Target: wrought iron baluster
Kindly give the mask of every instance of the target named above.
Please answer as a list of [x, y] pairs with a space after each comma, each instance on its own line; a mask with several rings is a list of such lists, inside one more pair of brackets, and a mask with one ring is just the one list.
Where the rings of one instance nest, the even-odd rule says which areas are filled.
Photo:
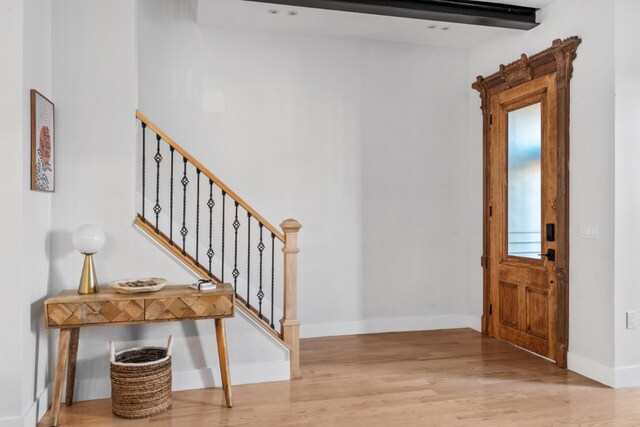
[[257, 247], [259, 251], [259, 290], [257, 294], [258, 299], [259, 303], [259, 315], [262, 316], [262, 301], [264, 296], [263, 287], [263, 252], [265, 248], [263, 241], [263, 224], [259, 223], [260, 236], [259, 237], [259, 243]]
[[145, 188], [146, 181], [146, 130], [147, 124], [141, 121], [142, 127], [142, 217], [145, 218], [145, 209], [146, 187]]
[[188, 233], [188, 229], [186, 227], [186, 197], [187, 187], [189, 180], [187, 177], [187, 159], [183, 155], [183, 163], [184, 167], [183, 172], [183, 178], [181, 179], [181, 183], [183, 187], [183, 210], [182, 227], [180, 233], [182, 236], [182, 251], [183, 255], [187, 253], [185, 249], [186, 245], [186, 237]]
[[172, 237], [173, 233], [173, 205], [174, 193], [173, 195], [174, 189], [174, 152], [175, 150], [173, 146], [170, 146], [170, 159], [171, 163], [170, 182], [170, 232], [169, 237], [171, 242], [173, 241]]
[[237, 267], [238, 243], [238, 230], [240, 226], [240, 223], [238, 219], [238, 208], [239, 204], [236, 200], [235, 205], [235, 219], [233, 223], [234, 233], [234, 268], [232, 272], [232, 275], [234, 279], [234, 290], [237, 296], [237, 279], [240, 273]]
[[274, 269], [275, 261], [274, 263], [275, 253], [275, 234], [271, 232], [271, 238], [272, 242], [271, 249], [271, 320], [270, 327], [275, 330], [274, 325]]
[[210, 187], [209, 198], [207, 202], [207, 205], [209, 209], [209, 245], [207, 253], [208, 261], [208, 272], [210, 276], [211, 274], [212, 262], [212, 258], [214, 255], [212, 244], [212, 227], [213, 223], [212, 218], [213, 218], [212, 213], [215, 203], [213, 199], [213, 182], [210, 178], [209, 183]]
[[159, 193], [160, 171], [160, 164], [162, 160], [162, 156], [160, 152], [160, 145], [161, 137], [156, 134], [157, 144], [157, 150], [154, 159], [156, 163], [157, 168], [156, 173], [157, 171], [156, 178], [156, 202], [153, 209], [156, 217], [155, 220], [155, 228], [156, 232], [158, 231], [159, 215], [162, 209], [159, 203]]
[[197, 183], [196, 214], [196, 263], [198, 263], [199, 255], [199, 227], [200, 205], [200, 175], [201, 171], [196, 168], [197, 178]]
[[247, 296], [246, 301], [247, 305], [250, 309], [250, 271], [251, 249], [251, 217], [252, 217], [251, 213], [247, 212], [247, 220], [248, 224], [247, 231], [248, 229], [247, 242], [247, 248], [248, 252], [247, 259]]
[[224, 282], [225, 262], [225, 231], [226, 197], [226, 192], [222, 189], [222, 219], [221, 242], [221, 281]]

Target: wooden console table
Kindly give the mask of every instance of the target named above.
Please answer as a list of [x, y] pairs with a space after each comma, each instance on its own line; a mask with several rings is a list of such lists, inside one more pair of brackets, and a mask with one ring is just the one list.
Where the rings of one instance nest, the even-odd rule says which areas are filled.
[[221, 284], [215, 290], [199, 292], [184, 285], [166, 286], [159, 292], [131, 294], [120, 294], [112, 289], [103, 289], [97, 294], [80, 295], [74, 290], [64, 291], [44, 302], [46, 323], [47, 328], [60, 328], [51, 410], [51, 426], [57, 426], [62, 397], [64, 374], [67, 378], [66, 405], [72, 405], [73, 399], [77, 353], [80, 328], [90, 326], [108, 326], [204, 319], [215, 319], [216, 335], [222, 380], [227, 406], [232, 407], [232, 401], [225, 331], [223, 319], [234, 316], [234, 292], [231, 284]]

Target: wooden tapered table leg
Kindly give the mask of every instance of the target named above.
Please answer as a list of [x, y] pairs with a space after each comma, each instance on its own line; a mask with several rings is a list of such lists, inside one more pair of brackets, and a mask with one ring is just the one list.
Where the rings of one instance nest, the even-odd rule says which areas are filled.
[[69, 353], [69, 346], [71, 333], [71, 329], [61, 329], [60, 331], [56, 365], [53, 389], [51, 412], [51, 426], [57, 426], [62, 397], [64, 379], [67, 368]]
[[66, 397], [65, 402], [67, 406], [71, 406], [73, 402], [77, 356], [79, 336], [80, 328], [73, 328], [71, 331], [69, 348], [68, 353], [68, 363], [66, 381]]
[[232, 397], [231, 390], [229, 369], [225, 330], [223, 320], [222, 318], [218, 319], [215, 319], [216, 335], [219, 359], [223, 389], [224, 390], [227, 407], [232, 408]]

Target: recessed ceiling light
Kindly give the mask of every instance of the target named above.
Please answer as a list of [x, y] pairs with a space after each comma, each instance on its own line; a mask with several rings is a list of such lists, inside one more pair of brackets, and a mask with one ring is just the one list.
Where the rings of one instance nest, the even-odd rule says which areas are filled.
[[270, 9], [269, 8], [268, 13], [273, 14], [278, 14], [279, 12], [279, 10], [275, 9]]
[[289, 10], [288, 15], [293, 16], [297, 16], [298, 14], [298, 12], [296, 11], [292, 11], [294, 10], [290, 11]]

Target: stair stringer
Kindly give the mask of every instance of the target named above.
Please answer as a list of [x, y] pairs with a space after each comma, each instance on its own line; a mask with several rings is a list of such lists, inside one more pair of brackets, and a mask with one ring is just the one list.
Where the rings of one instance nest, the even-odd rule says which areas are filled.
[[[239, 314], [245, 319], [255, 328], [272, 342], [284, 350], [287, 356], [287, 359], [290, 363], [290, 348], [277, 333], [256, 318], [256, 315], [241, 302], [236, 301], [236, 307]], [[135, 220], [133, 226], [139, 233], [155, 246], [165, 253], [169, 257], [197, 280], [203, 278], [209, 278], [199, 273], [181, 258], [169, 250], [154, 236], [149, 233]]]

